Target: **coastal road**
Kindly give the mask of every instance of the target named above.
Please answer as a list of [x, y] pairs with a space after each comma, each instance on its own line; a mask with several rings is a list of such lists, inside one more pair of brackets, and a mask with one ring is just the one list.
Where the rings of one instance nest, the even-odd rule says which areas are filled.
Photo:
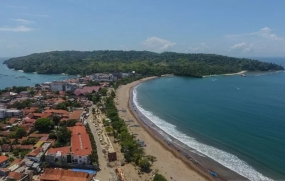
[[103, 155], [102, 149], [99, 138], [96, 132], [96, 128], [93, 124], [93, 119], [92, 108], [95, 108], [94, 104], [89, 110], [89, 116], [86, 120], [89, 125], [90, 128], [94, 137], [96, 144], [98, 156], [100, 167], [101, 169], [98, 173], [97, 171], [96, 179], [100, 180], [101, 181], [114, 181], [116, 173], [115, 173], [114, 169], [107, 167], [107, 165], [108, 161], [104, 158], [104, 153]]

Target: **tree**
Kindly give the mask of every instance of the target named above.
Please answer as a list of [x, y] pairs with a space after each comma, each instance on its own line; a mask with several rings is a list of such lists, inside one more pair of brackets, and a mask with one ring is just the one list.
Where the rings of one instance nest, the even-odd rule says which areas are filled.
[[141, 171], [145, 172], [149, 172], [150, 170], [151, 165], [147, 159], [141, 159], [139, 162], [139, 164]]
[[52, 119], [55, 125], [59, 125], [57, 124], [59, 123], [61, 118], [58, 116], [53, 116]]
[[109, 91], [105, 88], [100, 89], [99, 91], [103, 96], [107, 96], [107, 91]]
[[21, 138], [25, 136], [26, 134], [26, 133], [25, 129], [21, 128], [17, 128], [16, 132], [15, 133], [15, 137], [20, 139]]
[[72, 132], [65, 127], [60, 127], [56, 134], [57, 136], [57, 141], [60, 143], [65, 144], [69, 142], [71, 137]]
[[54, 124], [53, 121], [52, 121], [48, 118], [40, 118], [36, 120], [35, 125], [35, 129], [42, 133], [50, 133], [48, 132], [54, 128]]
[[153, 181], [167, 181], [167, 180], [163, 175], [156, 173], [153, 179]]

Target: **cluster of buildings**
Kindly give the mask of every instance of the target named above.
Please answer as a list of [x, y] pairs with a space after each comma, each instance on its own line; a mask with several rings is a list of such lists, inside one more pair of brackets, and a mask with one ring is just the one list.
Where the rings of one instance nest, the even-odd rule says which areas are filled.
[[[89, 136], [84, 125], [84, 120], [87, 114], [83, 107], [89, 107], [93, 104], [86, 98], [86, 94], [94, 94], [99, 92], [101, 88], [108, 86], [108, 83], [132, 75], [128, 73], [114, 73], [110, 74], [94, 74], [89, 76], [62, 81], [48, 82], [42, 84], [36, 87], [31, 87], [36, 94], [32, 95], [27, 91], [23, 91], [19, 93], [11, 92], [6, 92], [0, 95], [0, 151], [2, 154], [0, 157], [0, 180], [16, 180], [29, 181], [33, 180], [46, 181], [72, 180], [81, 181], [89, 181], [93, 179], [94, 174], [90, 173], [73, 171], [73, 170], [56, 169], [46, 168], [43, 174], [43, 164], [48, 164], [57, 167], [63, 166], [71, 168], [73, 167], [78, 168], [94, 169], [90, 159], [92, 152], [92, 148]], [[59, 117], [61, 122], [71, 120], [77, 120], [76, 126], [67, 128], [72, 132], [70, 145], [61, 147], [54, 147], [56, 140], [50, 137], [50, 134], [40, 134], [35, 131], [35, 124], [38, 118], [48, 118], [52, 119], [54, 116]], [[69, 111], [55, 109], [57, 105], [66, 101], [75, 101], [81, 104], [82, 108], [70, 108]], [[12, 108], [16, 102], [22, 102], [27, 100], [32, 100], [30, 105], [22, 109]], [[21, 138], [14, 138], [10, 137], [15, 133], [15, 128], [21, 128], [25, 131], [25, 135]], [[13, 150], [25, 151], [25, 155], [13, 156]], [[99, 86], [86, 86], [91, 81], [95, 81], [99, 82]], [[35, 179], [35, 175], [39, 175], [40, 172], [42, 174]], [[15, 159], [13, 162], [11, 158]]]

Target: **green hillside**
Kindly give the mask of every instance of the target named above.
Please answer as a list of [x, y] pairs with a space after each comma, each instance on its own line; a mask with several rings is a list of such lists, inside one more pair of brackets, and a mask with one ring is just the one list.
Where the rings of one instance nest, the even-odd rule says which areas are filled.
[[177, 75], [194, 76], [199, 76], [215, 74], [235, 73], [243, 70], [254, 71], [285, 70], [282, 66], [271, 63], [267, 63], [256, 60], [236, 58], [212, 54], [190, 54], [169, 52], [157, 53], [146, 51], [54, 51], [52, 52], [37, 53], [26, 56], [8, 59], [4, 62], [9, 68], [13, 68], [17, 70], [22, 70], [25, 72], [36, 72], [40, 74], [55, 74], [64, 73], [72, 75], [85, 75], [98, 72], [124, 72], [135, 71], [138, 73], [145, 75], [159, 75], [173, 73]]

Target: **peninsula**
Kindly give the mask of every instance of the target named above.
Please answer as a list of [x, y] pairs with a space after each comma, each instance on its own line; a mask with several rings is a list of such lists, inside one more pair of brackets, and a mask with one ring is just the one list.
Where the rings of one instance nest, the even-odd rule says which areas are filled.
[[171, 74], [183, 76], [200, 77], [207, 75], [236, 73], [244, 70], [251, 71], [273, 71], [284, 70], [283, 66], [272, 63], [268, 63], [250, 59], [241, 58], [237, 58], [213, 54], [192, 54], [169, 52], [157, 53], [146, 51], [111, 51], [107, 50], [103, 51], [56, 51], [40, 53], [14, 58], [4, 61], [8, 68], [18, 70], [22, 70], [25, 72], [36, 72], [39, 74], [60, 74], [62, 73], [72, 75], [87, 75], [92, 73], [107, 72], [127, 72], [134, 71], [139, 74], [146, 76], [159, 76], [165, 74]]

